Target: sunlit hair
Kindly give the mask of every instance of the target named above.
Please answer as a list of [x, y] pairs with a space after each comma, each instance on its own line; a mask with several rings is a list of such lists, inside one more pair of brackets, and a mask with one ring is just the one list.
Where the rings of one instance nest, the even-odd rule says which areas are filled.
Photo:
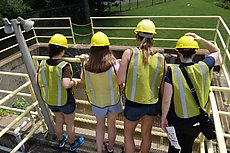
[[152, 44], [153, 44], [152, 42], [153, 38], [145, 38], [138, 35], [136, 35], [137, 39], [139, 39], [141, 42], [139, 46], [139, 48], [142, 52], [143, 54], [143, 58], [144, 64], [147, 64], [148, 63], [148, 59], [149, 55], [153, 54], [153, 51], [151, 49]]
[[104, 72], [108, 70], [111, 66], [113, 66], [116, 61], [116, 59], [113, 54], [111, 50], [110, 51], [109, 46], [93, 46], [90, 48], [90, 52], [89, 59], [85, 65], [85, 69], [88, 71], [96, 73]]
[[194, 48], [179, 48], [181, 49], [177, 49], [179, 53], [181, 53], [182, 54], [184, 58], [191, 58], [193, 54], [197, 53], [196, 52], [196, 49]]
[[52, 44], [49, 44], [49, 57], [51, 58], [59, 54], [64, 50], [67, 48], [60, 46]]

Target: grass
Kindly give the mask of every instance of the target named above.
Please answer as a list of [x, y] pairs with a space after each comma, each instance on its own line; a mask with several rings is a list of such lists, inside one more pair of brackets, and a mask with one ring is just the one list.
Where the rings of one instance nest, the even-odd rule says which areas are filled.
[[[230, 10], [224, 9], [215, 5], [213, 0], [181, 0], [169, 1], [165, 3], [161, 3], [153, 5], [149, 4], [151, 0], [146, 0], [139, 2], [139, 9], [132, 9], [128, 11], [117, 13], [114, 15], [125, 16], [221, 16], [230, 28]], [[216, 28], [216, 19], [182, 19], [178, 18], [170, 19], [155, 18], [152, 19], [157, 27], [179, 27], [202, 28], [200, 27], [207, 28]], [[172, 38], [176, 39], [183, 35], [187, 32], [195, 32], [199, 35], [209, 40], [213, 40], [215, 34], [214, 32], [200, 31], [191, 31], [161, 30], [157, 30], [156, 38]], [[141, 19], [119, 19], [117, 20], [97, 20], [94, 24], [94, 26], [101, 26], [99, 27], [108, 26], [124, 26], [122, 27], [128, 26], [135, 27], [140, 20]], [[129, 37], [134, 38], [133, 30], [102, 30], [110, 37]], [[153, 46], [162, 47], [170, 47], [170, 48], [175, 46], [175, 42], [159, 41], [155, 41]], [[116, 40], [111, 40], [111, 44], [116, 45], [135, 45], [135, 41], [124, 40], [120, 41]], [[227, 40], [227, 35], [223, 28], [224, 27], [219, 27], [225, 41]], [[128, 4], [121, 6], [124, 8], [128, 8], [129, 6]], [[115, 12], [117, 8], [111, 8], [111, 11], [115, 10]], [[135, 8], [134, 3], [130, 8]], [[220, 44], [219, 47], [223, 50]], [[229, 62], [227, 65], [230, 66]], [[220, 42], [218, 39], [218, 43]]]
[[[154, 0], [155, 5], [151, 5], [152, 0], [146, 0], [138, 2], [140, 8], [136, 9], [133, 5], [137, 5], [134, 2], [131, 6], [132, 9], [128, 11], [117, 13], [114, 15], [123, 16], [221, 16], [230, 28], [230, 11], [216, 6], [213, 0], [172, 0], [165, 3], [157, 3], [162, 1], [160, 0]], [[198, 20], [188, 19], [155, 19], [153, 20], [157, 27], [200, 27], [213, 28], [216, 26], [216, 22], [214, 19], [206, 20], [202, 19]], [[117, 20], [101, 20], [97, 20], [94, 24], [94, 26], [131, 26], [135, 27], [140, 19], [129, 19], [131, 20], [123, 19]], [[176, 31], [172, 31], [160, 30], [156, 36], [156, 37], [167, 38], [173, 38], [171, 37], [177, 38], [184, 34], [184, 33], [188, 31], [182, 31], [180, 32]], [[111, 37], [117, 36], [130, 37], [135, 37], [132, 30], [127, 31], [119, 30], [102, 30]], [[90, 43], [90, 37], [77, 37], [76, 41], [81, 44], [82, 43]], [[129, 45], [129, 44], [134, 45], [132, 42], [127, 41], [112, 41], [112, 44]], [[202, 35], [208, 39], [214, 38], [214, 32], [212, 33], [205, 34], [205, 32], [199, 32], [198, 34]], [[76, 27], [77, 32], [81, 31], [84, 33], [89, 33], [91, 26], [84, 28], [79, 27], [78, 30]], [[125, 10], [129, 8], [129, 4], [122, 5], [122, 10]], [[118, 7], [112, 7], [111, 12], [119, 9], [119, 5]], [[161, 43], [156, 45], [161, 46], [166, 45]]]
[[[130, 6], [131, 10], [126, 11], [117, 13], [112, 15], [117, 16], [221, 16], [230, 28], [230, 11], [217, 6], [214, 4], [215, 0], [168, 0], [166, 3], [162, 2], [164, 0], [154, 0], [154, 5], [151, 4], [152, 0], [143, 0], [138, 3], [139, 8], [136, 8], [136, 3], [122, 5], [122, 10], [127, 10]], [[202, 28], [216, 28], [216, 19], [179, 19], [155, 18], [152, 19], [157, 27], [179, 27]], [[101, 27], [106, 26], [117, 26], [130, 27], [130, 26], [134, 28], [140, 19], [116, 19], [112, 20], [98, 20], [94, 21], [94, 26], [99, 26]], [[183, 35], [188, 31], [165, 30], [161, 30], [157, 29], [157, 34], [154, 36], [157, 38], [171, 38], [176, 39]], [[135, 38], [133, 30], [102, 30], [110, 37], [124, 37]], [[131, 40], [110, 40], [112, 45], [125, 45], [129, 46], [136, 45], [135, 41]], [[201, 36], [209, 40], [213, 40], [215, 34], [214, 32], [200, 31], [189, 31], [191, 32], [195, 32]], [[91, 26], [84, 27], [80, 27], [74, 26], [74, 32], [78, 34], [87, 34], [91, 32]], [[170, 48], [175, 46], [175, 42], [161, 41], [155, 41], [153, 46], [162, 47], [170, 47]], [[77, 44], [90, 44], [91, 35], [86, 37], [75, 36]], [[227, 36], [225, 30], [224, 32], [223, 27], [220, 27], [220, 30], [223, 35], [225, 41], [227, 40]], [[117, 7], [113, 6], [110, 11], [119, 11], [119, 6]], [[223, 50], [220, 45], [218, 46]], [[71, 40], [68, 42], [71, 43]], [[218, 43], [220, 42], [218, 39]]]

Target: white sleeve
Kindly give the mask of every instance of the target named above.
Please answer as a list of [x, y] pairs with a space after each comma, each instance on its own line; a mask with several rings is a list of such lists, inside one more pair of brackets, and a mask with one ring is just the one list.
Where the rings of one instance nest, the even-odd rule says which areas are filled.
[[114, 65], [114, 68], [116, 72], [117, 73], [120, 66], [120, 64], [118, 60], [117, 59]]

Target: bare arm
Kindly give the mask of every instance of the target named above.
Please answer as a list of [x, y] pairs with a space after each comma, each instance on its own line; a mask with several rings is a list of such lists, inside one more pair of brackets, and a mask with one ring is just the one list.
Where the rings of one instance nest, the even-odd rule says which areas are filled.
[[162, 104], [162, 113], [161, 122], [161, 126], [164, 132], [167, 132], [166, 128], [168, 125], [168, 123], [167, 118], [166, 118], [171, 104], [171, 100], [173, 91], [172, 89], [172, 85], [166, 82], [164, 84], [164, 90]]
[[63, 78], [62, 80], [62, 84], [65, 89], [68, 89], [78, 84], [76, 83], [79, 82], [75, 79], [67, 78]]
[[[80, 79], [80, 83], [84, 83], [82, 84], [86, 83], [84, 81], [84, 77], [83, 66], [81, 66], [81, 70]], [[82, 64], [83, 64], [83, 63], [82, 62]]]
[[126, 73], [128, 65], [129, 62], [131, 57], [132, 51], [130, 49], [126, 49], [128, 50], [125, 50], [122, 56], [121, 63], [120, 61], [120, 65], [117, 75], [117, 81], [120, 86], [122, 84], [125, 83], [126, 79]]
[[35, 75], [34, 80], [35, 84], [38, 84], [38, 81], [37, 83], [38, 79], [38, 74], [36, 72]]
[[218, 59], [220, 54], [220, 50], [217, 46], [203, 38], [199, 36], [194, 33], [188, 33], [185, 35], [193, 36], [195, 41], [196, 40], [199, 42], [203, 43], [204, 45], [210, 53], [208, 56], [212, 56], [215, 60], [216, 62], [217, 60]]
[[163, 80], [161, 86], [160, 90], [161, 88], [160, 92], [160, 96], [163, 97], [164, 87], [164, 81], [167, 70], [166, 60], [164, 63], [164, 73]]

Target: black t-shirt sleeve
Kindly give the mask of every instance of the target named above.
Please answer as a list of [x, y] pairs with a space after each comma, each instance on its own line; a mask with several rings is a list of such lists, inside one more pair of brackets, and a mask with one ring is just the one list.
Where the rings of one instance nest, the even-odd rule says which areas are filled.
[[70, 66], [71, 65], [67, 64], [66, 65], [62, 70], [62, 78], [71, 78], [71, 74], [72, 75], [70, 70]]
[[172, 84], [172, 74], [171, 67], [168, 67], [165, 78], [165, 82]]
[[203, 59], [203, 62], [205, 62], [209, 68], [210, 70], [214, 67], [215, 63], [215, 59], [211, 56], [207, 56], [207, 57]]

